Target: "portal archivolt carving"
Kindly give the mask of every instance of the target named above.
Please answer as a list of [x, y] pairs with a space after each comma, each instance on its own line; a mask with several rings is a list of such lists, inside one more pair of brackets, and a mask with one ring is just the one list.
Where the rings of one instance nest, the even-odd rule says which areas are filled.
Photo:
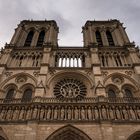
[[65, 126], [57, 130], [49, 136], [46, 140], [91, 140], [84, 132], [75, 127], [71, 125], [66, 125], [68, 126]]

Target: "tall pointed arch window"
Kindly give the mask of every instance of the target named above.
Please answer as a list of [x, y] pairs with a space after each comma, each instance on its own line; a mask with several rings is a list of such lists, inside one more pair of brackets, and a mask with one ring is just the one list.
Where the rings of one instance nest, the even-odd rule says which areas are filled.
[[95, 33], [97, 42], [99, 44], [97, 45], [101, 47], [102, 46], [103, 46], [101, 35], [99, 31], [96, 31]]
[[114, 46], [114, 43], [111, 32], [110, 31], [106, 31], [106, 35], [108, 40], [109, 46]]
[[10, 88], [12, 89], [9, 89], [6, 95], [4, 102], [7, 102], [12, 100], [14, 96], [15, 89], [14, 88]]
[[31, 46], [31, 43], [33, 38], [34, 32], [32, 31], [31, 30], [28, 34], [26, 39], [25, 42], [24, 46], [27, 47]]
[[40, 32], [37, 43], [37, 47], [42, 47], [44, 40], [45, 35], [45, 31], [44, 30]]
[[21, 102], [30, 102], [32, 98], [32, 89], [29, 88], [25, 90], [22, 97]]

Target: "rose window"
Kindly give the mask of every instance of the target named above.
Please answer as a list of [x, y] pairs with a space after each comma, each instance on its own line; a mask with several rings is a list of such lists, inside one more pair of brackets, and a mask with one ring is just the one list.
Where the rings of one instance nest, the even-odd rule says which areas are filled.
[[54, 94], [57, 98], [62, 99], [75, 99], [79, 100], [83, 98], [84, 98], [84, 97], [86, 94], [86, 88], [84, 84], [80, 81], [75, 79], [64, 79], [62, 80], [61, 80], [58, 82], [57, 83], [55, 86], [54, 90]]

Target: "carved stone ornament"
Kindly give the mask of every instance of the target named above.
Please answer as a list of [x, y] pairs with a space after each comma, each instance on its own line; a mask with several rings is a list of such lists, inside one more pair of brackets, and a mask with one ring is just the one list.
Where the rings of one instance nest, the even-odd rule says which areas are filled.
[[59, 99], [73, 99], [80, 100], [85, 97], [86, 93], [86, 88], [84, 84], [80, 81], [76, 79], [67, 78], [67, 79], [60, 80], [59, 83], [58, 81], [54, 88], [54, 95]]
[[121, 85], [124, 81], [124, 79], [122, 77], [118, 76], [113, 76], [112, 78], [112, 82], [118, 85]]
[[16, 83], [22, 84], [20, 83], [25, 83], [27, 80], [27, 76], [23, 75], [19, 75], [18, 77], [17, 75], [16, 81], [15, 79]]

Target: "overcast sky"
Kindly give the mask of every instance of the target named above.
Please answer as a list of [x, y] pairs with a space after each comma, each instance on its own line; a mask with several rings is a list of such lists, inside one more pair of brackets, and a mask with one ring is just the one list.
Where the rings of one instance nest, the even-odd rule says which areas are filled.
[[99, 20], [118, 19], [123, 22], [129, 37], [131, 41], [135, 41], [136, 45], [140, 45], [140, 0], [0, 0], [0, 46], [3, 47], [6, 42], [9, 43], [15, 29], [21, 20], [29, 19], [38, 20], [45, 20], [43, 19], [52, 20], [56, 20], [59, 27], [60, 32], [58, 37], [60, 46], [80, 46], [83, 44], [82, 33], [81, 35], [82, 27], [87, 20]]

